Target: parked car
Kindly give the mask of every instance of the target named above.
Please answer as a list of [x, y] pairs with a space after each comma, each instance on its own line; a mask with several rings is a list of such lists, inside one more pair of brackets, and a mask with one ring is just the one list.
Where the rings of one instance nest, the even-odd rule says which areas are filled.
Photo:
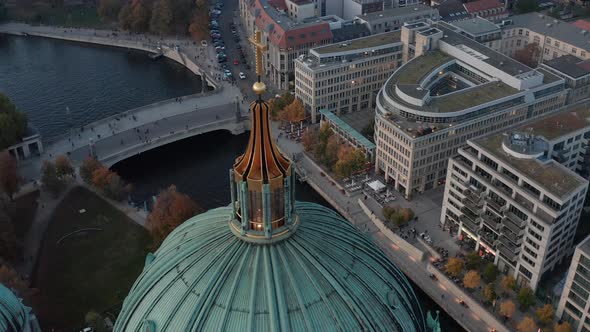
[[233, 60], [233, 64], [236, 65], [240, 64], [239, 63], [239, 61], [237, 58]]
[[243, 80], [244, 79], [246, 79], [246, 75], [242, 72], [239, 73], [239, 78]]

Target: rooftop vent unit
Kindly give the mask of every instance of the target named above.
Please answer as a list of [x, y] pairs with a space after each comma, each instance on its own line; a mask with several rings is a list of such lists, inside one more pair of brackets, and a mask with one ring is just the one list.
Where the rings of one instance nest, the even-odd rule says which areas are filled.
[[546, 25], [547, 27], [551, 27], [553, 25], [551, 23], [547, 23]]
[[499, 64], [499, 66], [502, 66], [504, 63], [502, 60]]

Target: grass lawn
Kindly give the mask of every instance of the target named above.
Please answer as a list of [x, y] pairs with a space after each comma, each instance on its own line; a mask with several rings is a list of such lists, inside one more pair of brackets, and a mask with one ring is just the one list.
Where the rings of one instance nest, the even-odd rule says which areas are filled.
[[97, 12], [96, 8], [83, 6], [55, 7], [40, 5], [28, 8], [8, 8], [8, 18], [17, 21], [21, 21], [32, 24], [39, 24], [66, 27], [76, 27], [99, 28], [109, 25], [102, 21]]
[[38, 205], [39, 191], [37, 190], [17, 198], [11, 205], [8, 212], [13, 222], [16, 235], [19, 240], [23, 240], [27, 232], [35, 217], [36, 210]]
[[[44, 330], [69, 330], [82, 326], [87, 311], [94, 310], [99, 312], [115, 310], [118, 308], [143, 267], [144, 260], [151, 242], [148, 232], [101, 198], [84, 188], [79, 187], [72, 190], [54, 212], [43, 241], [40, 258], [34, 274], [33, 287], [39, 289], [39, 295], [34, 306]], [[68, 237], [58, 245], [57, 241], [65, 235], [84, 228], [99, 228], [103, 231], [89, 232]], [[80, 214], [79, 209], [86, 209], [86, 213]]]

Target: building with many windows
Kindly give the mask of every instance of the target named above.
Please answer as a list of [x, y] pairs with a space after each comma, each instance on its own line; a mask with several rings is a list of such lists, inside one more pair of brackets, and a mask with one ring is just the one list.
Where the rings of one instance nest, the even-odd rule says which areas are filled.
[[575, 103], [585, 99], [590, 98], [590, 60], [582, 60], [572, 55], [568, 54], [551, 60], [545, 61], [541, 66], [551, 72], [564, 79], [566, 84], [566, 87], [570, 89], [568, 96], [568, 103]]
[[383, 84], [401, 64], [402, 58], [402, 45], [400, 39], [400, 31], [384, 33], [311, 49], [309, 55], [300, 57], [294, 61], [295, 67], [295, 96], [302, 101], [313, 122], [319, 120], [319, 110], [327, 110], [339, 114], [368, 109], [373, 106], [376, 95]]
[[557, 309], [556, 316], [571, 323], [575, 332], [590, 332], [590, 239], [589, 235], [576, 247]]
[[502, 27], [503, 31], [503, 39], [502, 52], [506, 55], [513, 56], [516, 51], [521, 49], [531, 43], [537, 44], [541, 53], [540, 62], [551, 60], [569, 54], [584, 60], [590, 59], [590, 35], [588, 31], [581, 29], [574, 25], [539, 13], [528, 13], [526, 14], [511, 16], [510, 19], [505, 21]]
[[545, 115], [564, 105], [567, 94], [563, 79], [541, 69], [534, 70], [463, 35], [447, 23], [441, 22], [432, 25], [417, 23], [402, 27], [401, 38], [404, 49], [403, 59], [410, 59], [389, 78], [377, 96], [375, 117], [376, 171], [384, 175], [385, 179], [407, 197], [444, 184], [446, 179], [447, 163], [468, 140]]
[[[262, 31], [262, 42], [267, 45], [268, 50], [263, 59], [263, 63], [266, 75], [271, 82], [280, 89], [291, 89], [294, 81], [294, 67], [293, 62], [299, 55], [306, 54], [311, 48], [332, 43], [333, 39], [330, 23], [322, 20], [310, 20], [311, 11], [302, 8], [310, 5], [311, 1], [291, 1], [283, 0], [279, 1], [267, 0], [240, 0], [239, 6], [242, 23], [249, 36], [253, 35], [256, 30]], [[313, 7], [317, 7], [315, 1]]]
[[[588, 181], [554, 159], [551, 143], [551, 139], [567, 139], [568, 133], [560, 137], [560, 124], [553, 121], [561, 115], [567, 118], [570, 114], [564, 113], [540, 120], [504, 134], [496, 134], [468, 141], [466, 147], [459, 149], [459, 154], [450, 160], [441, 216], [441, 223], [457, 231], [460, 239], [473, 241], [476, 250], [485, 253], [485, 257], [497, 264], [500, 270], [514, 277], [520, 285], [526, 285], [535, 289], [544, 274], [550, 271], [572, 252], [575, 233], [584, 203]], [[582, 133], [570, 138], [578, 145], [585, 145], [587, 140]], [[590, 135], [590, 127], [586, 123], [585, 131]], [[574, 157], [574, 166], [578, 164]]]
[[480, 17], [489, 20], [493, 22], [500, 22], [508, 17], [508, 12], [505, 7], [503, 3], [498, 0], [478, 0], [464, 3], [464, 7], [469, 14], [471, 18]]
[[490, 21], [480, 17], [475, 17], [475, 18], [456, 21], [451, 23], [457, 30], [461, 34], [480, 43], [481, 43], [496, 51], [501, 50], [502, 40], [502, 31], [498, 25], [491, 22]]

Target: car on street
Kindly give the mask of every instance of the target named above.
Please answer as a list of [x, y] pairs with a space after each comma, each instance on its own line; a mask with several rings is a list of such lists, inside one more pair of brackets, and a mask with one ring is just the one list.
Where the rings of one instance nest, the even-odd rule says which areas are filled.
[[215, 15], [221, 15], [221, 11], [219, 10], [214, 10], [216, 9], [212, 10], [211, 9], [210, 14]]
[[239, 63], [239, 61], [237, 58], [233, 60], [233, 64], [236, 65], [240, 64]]
[[206, 40], [201, 40], [201, 46], [205, 47], [209, 45], [208, 44]]
[[242, 72], [239, 73], [239, 78], [243, 80], [244, 79], [246, 79], [246, 75]]

